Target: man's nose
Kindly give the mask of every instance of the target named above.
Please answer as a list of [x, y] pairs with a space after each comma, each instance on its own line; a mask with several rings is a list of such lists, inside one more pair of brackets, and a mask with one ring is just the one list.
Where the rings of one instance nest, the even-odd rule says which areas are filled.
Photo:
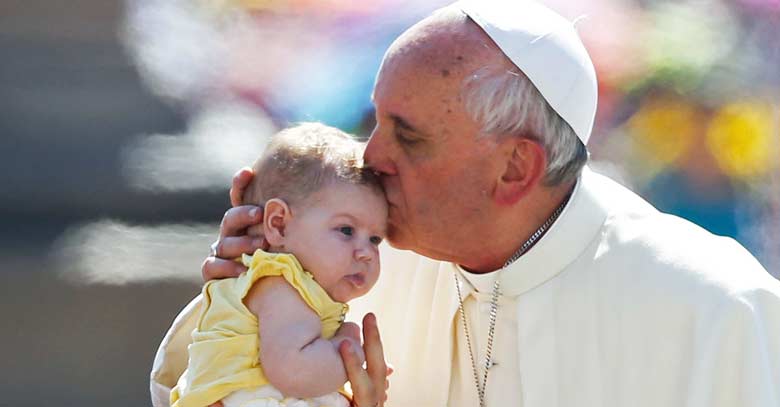
[[366, 166], [383, 175], [396, 175], [397, 171], [391, 157], [391, 146], [386, 143], [385, 140], [388, 136], [382, 134], [377, 127], [372, 133], [369, 139], [364, 152], [364, 162]]

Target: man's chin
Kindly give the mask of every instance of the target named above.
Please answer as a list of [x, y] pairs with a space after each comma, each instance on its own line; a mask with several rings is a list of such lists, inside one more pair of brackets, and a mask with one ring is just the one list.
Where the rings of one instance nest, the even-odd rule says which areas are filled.
[[387, 235], [385, 241], [392, 247], [396, 249], [403, 250], [411, 250], [415, 247], [411, 243], [413, 242], [409, 237], [408, 233], [404, 230], [397, 227], [391, 224], [388, 224]]

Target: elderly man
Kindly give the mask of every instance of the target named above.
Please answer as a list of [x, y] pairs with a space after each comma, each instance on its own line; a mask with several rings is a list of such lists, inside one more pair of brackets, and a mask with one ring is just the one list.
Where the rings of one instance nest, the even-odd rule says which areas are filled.
[[[585, 145], [591, 131], [596, 104], [596, 82], [592, 63], [570, 23], [542, 6], [526, 1], [457, 2], [413, 26], [393, 43], [386, 54], [374, 90], [377, 124], [366, 147], [365, 162], [381, 175], [390, 205], [388, 242], [399, 251], [384, 247], [381, 282], [360, 309], [374, 311], [382, 326], [382, 343], [372, 316], [364, 319], [366, 370], [356, 364], [348, 346], [341, 349], [360, 406], [381, 402], [386, 376], [384, 357], [396, 367], [389, 398], [389, 405], [442, 406], [780, 406], [780, 286], [745, 249], [729, 238], [717, 237], [682, 219], [661, 213], [628, 190], [588, 169]], [[261, 246], [242, 232], [261, 219], [256, 208], [236, 207], [225, 213], [217, 253], [203, 264], [205, 279], [233, 276], [244, 270], [229, 259]], [[166, 391], [184, 367], [189, 330], [198, 308], [197, 299], [180, 315], [161, 346], [154, 366], [152, 390], [159, 406], [165, 404]], [[244, 170], [235, 177], [231, 197], [235, 205], [252, 174]]]

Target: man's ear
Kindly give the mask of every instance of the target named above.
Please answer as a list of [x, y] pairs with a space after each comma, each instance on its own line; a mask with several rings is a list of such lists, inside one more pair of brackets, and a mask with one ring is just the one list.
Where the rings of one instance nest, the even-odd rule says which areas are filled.
[[547, 164], [546, 154], [541, 144], [533, 139], [510, 137], [507, 141], [510, 150], [504, 170], [498, 180], [494, 196], [498, 204], [505, 205], [513, 205], [530, 192], [541, 180], [544, 174]]
[[292, 215], [289, 206], [281, 199], [275, 198], [265, 202], [263, 226], [264, 233], [264, 237], [271, 247], [279, 247], [284, 245], [285, 237], [285, 228]]

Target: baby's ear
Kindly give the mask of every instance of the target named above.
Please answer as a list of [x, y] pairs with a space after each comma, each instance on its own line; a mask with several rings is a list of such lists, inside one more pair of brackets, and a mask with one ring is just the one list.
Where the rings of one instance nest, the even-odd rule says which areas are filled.
[[266, 202], [264, 209], [264, 219], [263, 223], [264, 235], [271, 247], [278, 247], [284, 245], [285, 235], [285, 228], [291, 216], [289, 206], [281, 199], [275, 198]]

